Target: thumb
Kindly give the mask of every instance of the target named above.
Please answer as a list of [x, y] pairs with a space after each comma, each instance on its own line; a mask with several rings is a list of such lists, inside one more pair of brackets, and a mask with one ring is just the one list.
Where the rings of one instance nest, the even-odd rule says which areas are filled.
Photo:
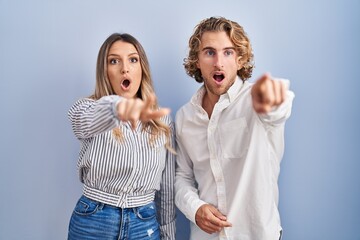
[[226, 221], [227, 217], [226, 219], [226, 216], [221, 213], [217, 208], [214, 207], [210, 210], [212, 210], [212, 212], [214, 215], [215, 216], [221, 220]]

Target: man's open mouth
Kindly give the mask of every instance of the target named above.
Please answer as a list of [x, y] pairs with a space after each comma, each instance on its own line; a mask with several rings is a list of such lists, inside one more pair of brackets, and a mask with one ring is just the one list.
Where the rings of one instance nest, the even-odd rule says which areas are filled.
[[216, 82], [220, 82], [225, 78], [223, 74], [214, 74], [213, 78]]

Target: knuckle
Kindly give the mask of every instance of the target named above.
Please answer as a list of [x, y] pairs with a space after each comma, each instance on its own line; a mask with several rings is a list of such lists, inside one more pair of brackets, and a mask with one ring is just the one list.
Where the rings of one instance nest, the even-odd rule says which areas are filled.
[[143, 107], [144, 103], [141, 99], [136, 99], [135, 102], [136, 105], [140, 107]]
[[132, 112], [128, 118], [130, 121], [135, 121], [139, 118], [138, 117], [136, 112]]
[[132, 105], [134, 103], [134, 99], [130, 99], [132, 98], [128, 99], [125, 100], [128, 105]]

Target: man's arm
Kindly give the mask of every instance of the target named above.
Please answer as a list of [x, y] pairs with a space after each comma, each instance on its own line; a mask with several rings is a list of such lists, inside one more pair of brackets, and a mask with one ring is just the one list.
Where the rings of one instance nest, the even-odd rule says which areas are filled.
[[[197, 188], [195, 186], [195, 179], [193, 171], [193, 165], [183, 146], [183, 145], [179, 139], [179, 135], [177, 133], [176, 140], [177, 138], [176, 150], [177, 154], [176, 159], [176, 166], [175, 189], [175, 204], [189, 220], [195, 223], [195, 216], [196, 212], [201, 205], [206, 204], [206, 202], [202, 201], [199, 197]], [[176, 129], [180, 129], [177, 126]]]
[[[177, 132], [176, 136], [177, 144], [177, 160], [175, 184], [175, 202], [177, 206], [189, 220], [196, 224], [204, 231], [210, 234], [215, 232], [219, 232], [224, 227], [231, 227], [230, 223], [226, 221], [226, 217], [213, 206], [200, 199], [197, 188], [196, 189], [195, 178], [193, 168], [193, 164], [184, 147], [181, 140], [180, 133]], [[180, 121], [177, 117], [176, 123], [179, 124]], [[176, 129], [181, 129], [177, 124]]]

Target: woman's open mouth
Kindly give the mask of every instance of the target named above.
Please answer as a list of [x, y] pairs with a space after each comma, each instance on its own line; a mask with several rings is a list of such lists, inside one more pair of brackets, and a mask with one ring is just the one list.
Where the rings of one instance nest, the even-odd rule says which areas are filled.
[[131, 80], [125, 79], [124, 79], [121, 84], [122, 88], [124, 89], [122, 90], [127, 90], [129, 87], [131, 82], [129, 81]]

